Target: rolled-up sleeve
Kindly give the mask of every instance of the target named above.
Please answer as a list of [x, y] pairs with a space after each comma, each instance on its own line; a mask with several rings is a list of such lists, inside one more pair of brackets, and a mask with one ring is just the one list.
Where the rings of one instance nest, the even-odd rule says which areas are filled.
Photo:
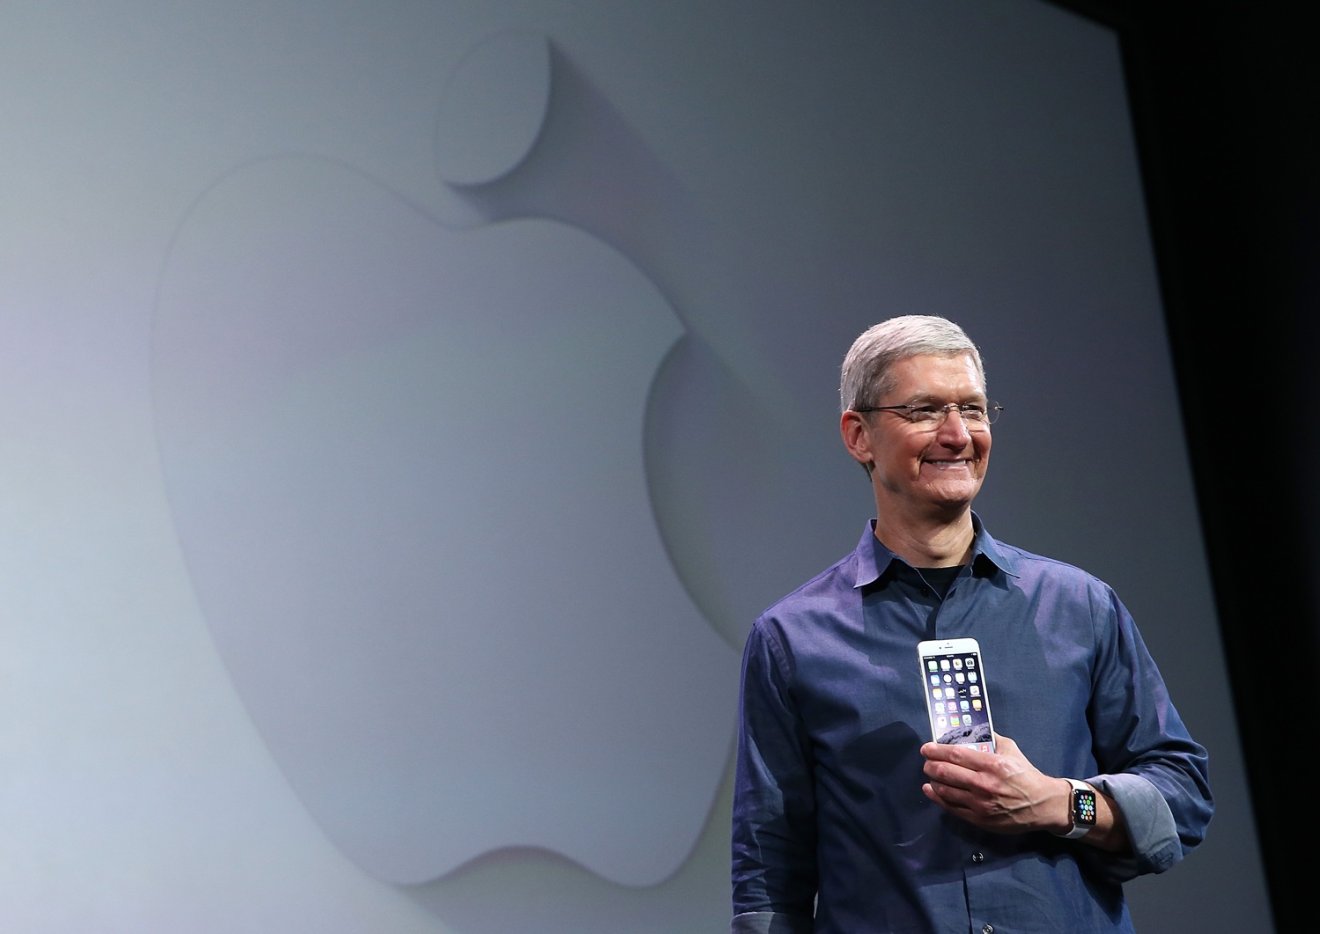
[[1128, 611], [1110, 590], [1100, 653], [1091, 713], [1096, 759], [1102, 772], [1086, 779], [1113, 799], [1122, 816], [1130, 841], [1130, 852], [1124, 856], [1090, 854], [1089, 862], [1114, 881], [1122, 882], [1143, 874], [1163, 872], [1178, 863], [1203, 840], [1214, 809], [1208, 777], [1208, 752], [1190, 736], [1169, 695], [1168, 690]]

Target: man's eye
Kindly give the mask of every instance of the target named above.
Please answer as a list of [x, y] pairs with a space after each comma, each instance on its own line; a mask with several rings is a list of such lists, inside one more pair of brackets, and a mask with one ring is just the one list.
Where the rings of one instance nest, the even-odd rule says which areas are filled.
[[986, 415], [986, 411], [985, 407], [975, 404], [966, 404], [959, 407], [961, 415], [965, 418], [975, 420], [983, 420]]
[[915, 421], [931, 421], [941, 417], [943, 410], [940, 406], [929, 405], [913, 406], [911, 409], [911, 418]]

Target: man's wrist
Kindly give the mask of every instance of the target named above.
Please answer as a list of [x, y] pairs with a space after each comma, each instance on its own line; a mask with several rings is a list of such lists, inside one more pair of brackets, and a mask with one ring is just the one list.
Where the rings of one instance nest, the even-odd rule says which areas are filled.
[[1067, 823], [1061, 832], [1056, 831], [1055, 835], [1067, 839], [1078, 839], [1087, 835], [1095, 827], [1097, 812], [1097, 791], [1087, 783], [1071, 778], [1063, 780], [1068, 783], [1067, 810]]

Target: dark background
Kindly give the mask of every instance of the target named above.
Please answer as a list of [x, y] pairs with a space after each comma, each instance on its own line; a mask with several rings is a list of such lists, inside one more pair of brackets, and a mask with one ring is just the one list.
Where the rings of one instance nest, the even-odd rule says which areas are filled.
[[1320, 661], [1320, 602], [1314, 569], [1320, 545], [1320, 452], [1313, 373], [1320, 277], [1317, 273], [1317, 77], [1313, 33], [1302, 24], [1303, 14], [1273, 3], [1192, 3], [1060, 2], [1061, 6], [1115, 28], [1120, 39], [1197, 496], [1271, 900], [1276, 918], [1306, 917], [1313, 883], [1310, 860], [1296, 858], [1298, 843], [1309, 838], [1310, 751], [1294, 741], [1313, 733], [1315, 672]]

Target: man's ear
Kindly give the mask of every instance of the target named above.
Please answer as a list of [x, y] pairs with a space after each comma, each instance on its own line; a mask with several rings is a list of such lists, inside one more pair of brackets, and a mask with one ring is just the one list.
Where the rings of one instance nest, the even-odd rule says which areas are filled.
[[849, 409], [841, 414], [840, 431], [844, 445], [850, 456], [867, 468], [874, 462], [868, 423], [863, 415]]

